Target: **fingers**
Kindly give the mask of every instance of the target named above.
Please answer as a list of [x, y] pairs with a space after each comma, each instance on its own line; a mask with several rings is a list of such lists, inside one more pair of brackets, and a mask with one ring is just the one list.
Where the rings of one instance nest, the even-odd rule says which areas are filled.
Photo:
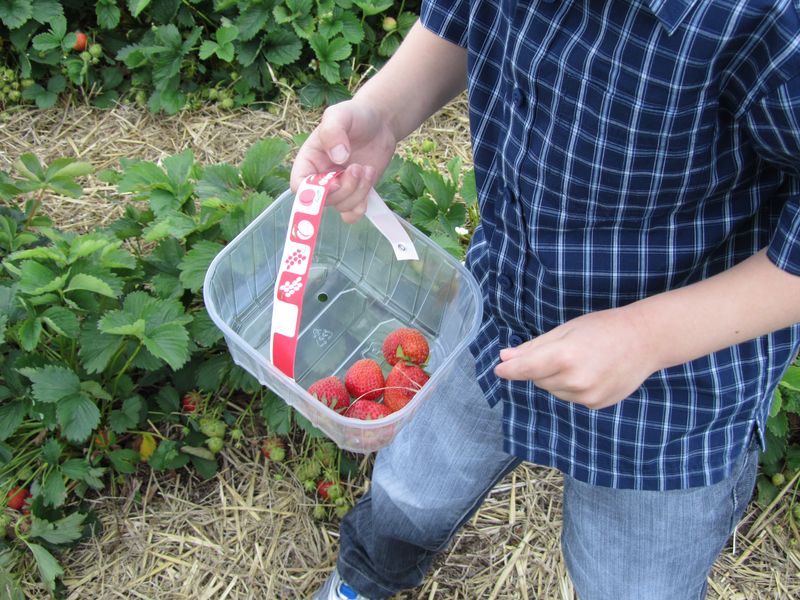
[[501, 361], [494, 369], [495, 374], [499, 377], [510, 380], [531, 380], [535, 382], [555, 375], [561, 371], [562, 365], [558, 355], [558, 350], [551, 345], [541, 345], [535, 344], [531, 341], [516, 347], [501, 350]]
[[348, 105], [339, 104], [332, 106], [325, 110], [317, 132], [320, 144], [333, 164], [342, 165], [346, 163], [350, 157], [351, 147], [348, 133], [352, 125], [353, 114]]

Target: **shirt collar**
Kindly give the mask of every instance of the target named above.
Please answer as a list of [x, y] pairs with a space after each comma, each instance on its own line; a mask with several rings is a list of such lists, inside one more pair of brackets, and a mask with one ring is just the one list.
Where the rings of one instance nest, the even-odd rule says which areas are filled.
[[689, 12], [699, 0], [644, 0], [644, 3], [649, 6], [651, 11], [661, 23], [667, 31], [669, 35], [673, 34]]

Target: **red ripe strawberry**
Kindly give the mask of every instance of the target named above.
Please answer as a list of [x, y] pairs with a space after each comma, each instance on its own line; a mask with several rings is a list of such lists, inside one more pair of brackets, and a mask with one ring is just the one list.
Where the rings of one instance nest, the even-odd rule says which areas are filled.
[[362, 399], [373, 401], [378, 399], [382, 395], [385, 382], [382, 370], [378, 364], [373, 359], [360, 359], [353, 364], [348, 370], [345, 376], [345, 386], [350, 395], [357, 400]]
[[313, 383], [308, 389], [309, 393], [331, 409], [340, 412], [344, 411], [350, 404], [350, 398], [346, 387], [337, 376], [331, 376], [319, 380]]
[[320, 479], [317, 483], [317, 492], [322, 499], [329, 500], [335, 500], [341, 497], [341, 490], [337, 483], [328, 479]]
[[75, 32], [76, 37], [76, 41], [73, 47], [74, 50], [80, 52], [86, 50], [87, 43], [88, 39], [86, 34], [80, 31]]
[[384, 405], [370, 400], [362, 399], [354, 402], [343, 415], [347, 417], [363, 420], [375, 420], [388, 415], [392, 412]]
[[26, 488], [18, 487], [13, 487], [8, 494], [7, 506], [12, 509], [19, 511], [22, 510], [27, 501], [31, 496], [30, 492]]
[[199, 392], [195, 391], [191, 391], [184, 395], [181, 400], [182, 404], [183, 411], [187, 413], [191, 413], [195, 412], [200, 401], [202, 396]]
[[384, 393], [384, 403], [391, 412], [399, 410], [409, 402], [420, 388], [428, 381], [429, 377], [427, 373], [419, 366], [405, 363], [401, 360], [393, 368], [386, 380], [386, 389]]
[[383, 344], [382, 349], [385, 360], [391, 365], [395, 365], [400, 359], [419, 365], [423, 365], [427, 360], [429, 353], [429, 348], [427, 340], [419, 330], [411, 328], [400, 328], [390, 333], [386, 338]]

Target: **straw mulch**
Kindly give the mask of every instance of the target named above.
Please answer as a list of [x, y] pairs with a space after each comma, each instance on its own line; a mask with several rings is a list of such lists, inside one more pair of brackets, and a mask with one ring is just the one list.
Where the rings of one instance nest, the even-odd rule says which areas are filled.
[[[101, 534], [63, 556], [69, 600], [118, 599], [281, 599], [308, 598], [336, 561], [337, 523], [315, 521], [310, 514], [315, 502], [293, 476], [292, 464], [266, 465], [256, 446], [246, 445], [239, 449], [229, 446], [223, 451], [219, 476], [203, 483], [186, 471], [155, 476], [144, 470], [117, 489], [91, 501], [103, 525]], [[67, 106], [49, 111], [21, 111], [0, 125], [0, 169], [7, 170], [22, 152], [33, 152], [46, 161], [70, 155], [90, 162], [99, 169], [117, 167], [121, 158], [158, 159], [191, 147], [200, 162], [239, 164], [246, 149], [260, 138], [278, 136], [290, 142], [295, 134], [311, 131], [320, 114], [300, 111], [291, 97], [269, 111], [225, 113], [212, 111], [168, 117], [155, 116], [127, 107], [104, 112], [83, 106]], [[574, 599], [574, 593], [560, 555], [561, 475], [548, 469], [525, 465], [502, 481], [436, 564], [421, 589], [398, 597], [426, 599]], [[717, 562], [709, 580], [709, 598], [730, 600], [800, 598], [800, 554], [787, 527], [788, 493], [766, 514], [752, 505], [734, 539]], [[97, 178], [88, 178], [81, 199], [50, 198], [46, 208], [61, 227], [84, 231], [117, 217], [124, 201], [109, 195], [111, 188]], [[455, 154], [470, 162], [466, 111], [463, 97], [430, 120], [404, 147], [428, 138], [437, 141], [437, 159], [444, 163]], [[31, 598], [45, 598], [32, 575], [24, 583]], [[369, 481], [354, 481], [347, 492], [358, 497]]]

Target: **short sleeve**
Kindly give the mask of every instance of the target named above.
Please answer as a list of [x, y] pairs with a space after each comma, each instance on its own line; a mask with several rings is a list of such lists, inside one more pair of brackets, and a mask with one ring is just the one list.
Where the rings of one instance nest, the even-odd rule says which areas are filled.
[[765, 161], [785, 172], [790, 179], [793, 194], [783, 207], [777, 226], [767, 250], [769, 259], [780, 268], [800, 276], [800, 76], [796, 76], [782, 84], [755, 103], [745, 115], [746, 124], [756, 149]]
[[469, 17], [469, 0], [424, 0], [420, 14], [420, 20], [424, 27], [446, 40], [465, 48], [467, 47], [467, 28]]

